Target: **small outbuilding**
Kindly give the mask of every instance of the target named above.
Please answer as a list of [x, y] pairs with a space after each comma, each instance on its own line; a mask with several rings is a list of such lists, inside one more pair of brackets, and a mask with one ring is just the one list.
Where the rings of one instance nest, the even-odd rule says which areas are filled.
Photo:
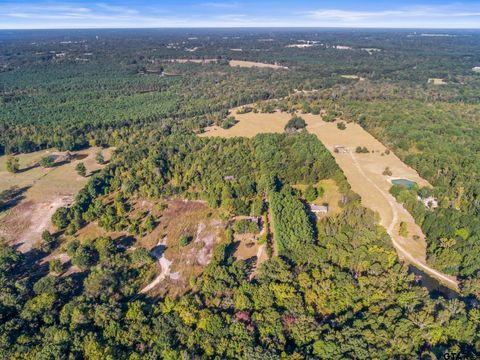
[[334, 148], [334, 152], [337, 153], [344, 154], [349, 152], [348, 148], [342, 145], [335, 145]]
[[328, 204], [320, 205], [311, 204], [310, 207], [311, 211], [316, 215], [323, 215], [327, 214], [329, 209]]
[[435, 197], [431, 196], [430, 197], [424, 198], [417, 197], [423, 203], [426, 208], [433, 209], [438, 208], [438, 201]]

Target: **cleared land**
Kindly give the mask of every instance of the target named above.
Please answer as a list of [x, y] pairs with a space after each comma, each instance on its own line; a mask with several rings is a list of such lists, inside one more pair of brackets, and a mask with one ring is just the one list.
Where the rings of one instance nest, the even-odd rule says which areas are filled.
[[[203, 269], [211, 260], [215, 246], [225, 240], [224, 232], [225, 226], [217, 211], [210, 208], [203, 202], [174, 199], [166, 203], [166, 208], [162, 211], [156, 229], [145, 238], [138, 239], [138, 244], [151, 249], [153, 239], [161, 239], [152, 249], [152, 253], [159, 248], [158, 258], [160, 271], [156, 279], [142, 291], [146, 292], [155, 288], [157, 292], [176, 294], [182, 293], [188, 289], [190, 279], [199, 275]], [[179, 239], [186, 236], [190, 241], [188, 245], [180, 246]], [[162, 282], [162, 288], [155, 287]]]
[[355, 80], [363, 81], [366, 79], [357, 75], [341, 75], [342, 78], [350, 79]]
[[[307, 123], [307, 130], [318, 137], [335, 158], [337, 163], [345, 174], [353, 190], [361, 196], [363, 205], [377, 212], [380, 216], [380, 223], [386, 230], [390, 236], [400, 258], [407, 261], [450, 287], [456, 288], [458, 284], [455, 278], [437, 271], [426, 264], [426, 245], [425, 238], [420, 228], [415, 222], [412, 216], [394, 198], [389, 192], [392, 178], [402, 178], [411, 180], [422, 186], [429, 186], [428, 182], [420, 177], [416, 171], [406, 165], [393, 153], [385, 154], [386, 147], [357, 124], [350, 123], [345, 130], [338, 130], [336, 122], [330, 123], [324, 122], [320, 115], [301, 114]], [[256, 113], [239, 114], [235, 109], [231, 112], [239, 122], [231, 128], [226, 130], [216, 127], [211, 127], [201, 136], [219, 136], [228, 137], [241, 136], [252, 137], [259, 133], [271, 132], [280, 133], [284, 131], [285, 124], [292, 116], [287, 113], [277, 112], [272, 114]], [[401, 221], [408, 225], [408, 237], [401, 237], [398, 233]], [[354, 149], [358, 146], [367, 147], [371, 153], [363, 154], [356, 154]], [[338, 145], [345, 146], [349, 152], [343, 153], [335, 153], [334, 148]], [[381, 174], [388, 166], [392, 172], [392, 176], [388, 177]]]
[[[203, 201], [193, 201], [177, 199], [172, 199], [161, 202], [155, 202], [139, 199], [133, 205], [133, 209], [129, 214], [129, 218], [135, 218], [139, 213], [146, 212], [153, 215], [157, 225], [151, 233], [134, 237], [126, 231], [107, 231], [103, 229], [94, 221], [78, 231], [74, 236], [82, 241], [94, 239], [103, 236], [109, 236], [119, 244], [132, 251], [139, 247], [147, 248], [156, 260], [156, 272], [151, 274], [151, 280], [141, 289], [142, 293], [148, 293], [153, 295], [168, 294], [176, 296], [184, 293], [191, 288], [190, 280], [197, 277], [211, 260], [215, 247], [226, 240], [225, 235], [226, 222], [222, 220], [218, 210], [209, 208]], [[189, 243], [182, 247], [178, 241], [183, 237], [189, 238]]]
[[[335, 215], [341, 212], [341, 209], [339, 205], [342, 195], [339, 190], [337, 183], [332, 179], [326, 179], [321, 181], [316, 184], [316, 188], [322, 188], [324, 193], [312, 202], [312, 204], [319, 205], [328, 204], [328, 215], [330, 216]], [[304, 191], [307, 187], [307, 185], [297, 184], [292, 187]]]
[[247, 61], [239, 60], [231, 60], [229, 63], [230, 66], [235, 67], [245, 67], [249, 68], [254, 67], [264, 68], [279, 69], [288, 69], [288, 67], [275, 64], [262, 63], [258, 62]]
[[0, 192], [16, 192], [15, 198], [0, 214], [0, 236], [5, 238], [7, 242], [18, 247], [20, 251], [27, 252], [33, 248], [41, 238], [41, 233], [45, 230], [52, 230], [51, 217], [59, 207], [71, 204], [77, 192], [84, 186], [88, 179], [77, 174], [75, 167], [78, 163], [83, 162], [87, 169], [87, 175], [104, 167], [96, 163], [95, 154], [101, 150], [106, 160], [110, 158], [113, 149], [88, 148], [90, 149], [70, 153], [74, 156], [69, 163], [62, 163], [50, 168], [43, 168], [37, 164], [42, 157], [59, 153], [53, 150], [48, 150], [15, 156], [20, 160], [20, 173], [13, 174], [6, 171], [6, 156], [0, 157]]
[[439, 85], [446, 85], [447, 83], [444, 79], [438, 78], [429, 78], [427, 82], [428, 84]]
[[171, 61], [173, 62], [180, 63], [182, 64], [189, 63], [205, 64], [216, 63], [219, 61], [216, 59], [175, 59]]

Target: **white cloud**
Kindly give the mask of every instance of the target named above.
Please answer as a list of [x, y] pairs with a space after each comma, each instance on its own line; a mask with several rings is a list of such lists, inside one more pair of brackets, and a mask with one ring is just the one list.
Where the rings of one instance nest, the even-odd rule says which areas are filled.
[[230, 9], [228, 8], [233, 8], [238, 7], [239, 4], [235, 2], [206, 2], [199, 5], [206, 7], [217, 8], [221, 9], [224, 8]]
[[309, 11], [303, 14], [308, 18], [329, 21], [335, 20], [345, 22], [352, 22], [361, 25], [362, 22], [372, 24], [374, 21], [387, 22], [391, 21], [396, 22], [402, 18], [406, 24], [410, 23], [414, 20], [429, 22], [433, 19], [442, 19], [454, 17], [461, 18], [480, 17], [480, 11], [466, 11], [465, 6], [455, 5], [440, 5], [438, 6], [415, 6], [399, 8], [385, 9], [377, 11], [362, 11], [352, 10], [330, 9], [321, 9]]
[[273, 15], [268, 10], [250, 7], [242, 13], [236, 13], [228, 8], [237, 7], [239, 3], [232, 1], [204, 2], [189, 8], [188, 11], [162, 7], [155, 7], [149, 4], [143, 7], [133, 5], [129, 6], [111, 5], [101, 1], [96, 3], [59, 3], [47, 2], [41, 5], [37, 3], [31, 4], [0, 3], [0, 28], [8, 29], [21, 28], [89, 28], [112, 27], [223, 27], [372, 27], [399, 28], [403, 27], [420, 28], [480, 28], [480, 1], [476, 6], [459, 4], [432, 6], [389, 7], [378, 10], [349, 10], [333, 8], [314, 9], [298, 12], [288, 10], [278, 11]]
[[97, 7], [112, 13], [117, 13], [125, 15], [135, 15], [140, 13], [139, 10], [121, 6], [117, 6], [101, 3], [99, 3], [95, 5]]

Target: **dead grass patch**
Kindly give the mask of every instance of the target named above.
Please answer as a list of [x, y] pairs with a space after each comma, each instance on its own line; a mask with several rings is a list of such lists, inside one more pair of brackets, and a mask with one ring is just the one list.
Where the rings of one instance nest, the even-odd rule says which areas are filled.
[[[69, 205], [78, 191], [84, 186], [88, 179], [77, 174], [75, 167], [79, 162], [83, 162], [87, 169], [87, 173], [91, 173], [100, 169], [105, 165], [96, 164], [95, 157], [100, 148], [90, 148], [76, 152], [72, 152], [73, 158], [72, 162], [61, 164], [51, 168], [44, 168], [36, 165], [42, 157], [60, 153], [52, 149], [26, 154], [17, 155], [20, 162], [20, 173], [13, 174], [6, 171], [6, 156], [0, 157], [0, 192], [17, 187], [23, 187], [27, 189], [24, 193], [20, 202], [9, 210], [8, 214], [3, 217], [0, 223], [0, 235], [5, 237], [8, 242], [17, 246], [20, 251], [26, 252], [33, 248], [39, 241], [44, 230], [53, 230], [50, 218], [59, 207]], [[110, 159], [113, 149], [102, 149], [106, 161]]]
[[277, 70], [280, 69], [288, 69], [288, 67], [275, 64], [262, 63], [258, 62], [249, 61], [237, 60], [230, 60], [228, 64], [232, 67], [243, 67], [250, 68], [254, 67], [263, 68], [269, 68]]

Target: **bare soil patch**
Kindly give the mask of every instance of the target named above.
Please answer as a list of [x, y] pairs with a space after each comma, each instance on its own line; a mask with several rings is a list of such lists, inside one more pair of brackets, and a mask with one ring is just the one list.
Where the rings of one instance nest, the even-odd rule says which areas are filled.
[[438, 78], [429, 78], [427, 82], [428, 84], [439, 85], [446, 85], [447, 83], [444, 79]]
[[[23, 187], [27, 189], [22, 195], [21, 200], [6, 213], [0, 220], [0, 234], [11, 244], [17, 246], [20, 251], [26, 252], [32, 249], [41, 239], [41, 233], [45, 230], [53, 230], [50, 218], [59, 207], [69, 205], [78, 191], [84, 186], [88, 179], [77, 174], [75, 167], [79, 162], [83, 162], [87, 169], [87, 174], [101, 169], [104, 165], [96, 164], [95, 155], [100, 148], [92, 148], [72, 153], [74, 158], [71, 162], [57, 165], [51, 168], [45, 168], [35, 165], [44, 156], [59, 153], [53, 150], [48, 150], [27, 154], [18, 155], [21, 171], [15, 174], [7, 172], [5, 166], [6, 160], [5, 156], [0, 157], [0, 192], [17, 187]], [[106, 149], [102, 151], [106, 160], [111, 157], [112, 149]]]
[[205, 64], [216, 63], [219, 61], [216, 59], [175, 59], [171, 61], [173, 62], [180, 63], [182, 64], [189, 63]]
[[342, 78], [350, 79], [354, 80], [365, 81], [365, 78], [361, 77], [357, 75], [341, 75]]
[[262, 63], [258, 62], [247, 61], [239, 60], [230, 60], [229, 65], [232, 67], [243, 67], [250, 68], [254, 67], [263, 68], [269, 68], [277, 70], [280, 69], [288, 69], [288, 67], [275, 64]]
[[[168, 292], [173, 295], [181, 294], [190, 288], [190, 280], [198, 276], [206, 265], [210, 263], [215, 247], [225, 240], [225, 222], [221, 220], [217, 211], [208, 207], [205, 203], [198, 201], [190, 201], [176, 199], [166, 202], [166, 207], [162, 212], [157, 226], [153, 232], [146, 237], [138, 239], [137, 244], [153, 250], [160, 245], [164, 248], [158, 258], [159, 264], [159, 274], [154, 280], [154, 284], [150, 283], [144, 292], [152, 291], [153, 294], [164, 294]], [[188, 245], [180, 246], [179, 239], [185, 235], [191, 239]], [[154, 239], [158, 240], [152, 245]]]

